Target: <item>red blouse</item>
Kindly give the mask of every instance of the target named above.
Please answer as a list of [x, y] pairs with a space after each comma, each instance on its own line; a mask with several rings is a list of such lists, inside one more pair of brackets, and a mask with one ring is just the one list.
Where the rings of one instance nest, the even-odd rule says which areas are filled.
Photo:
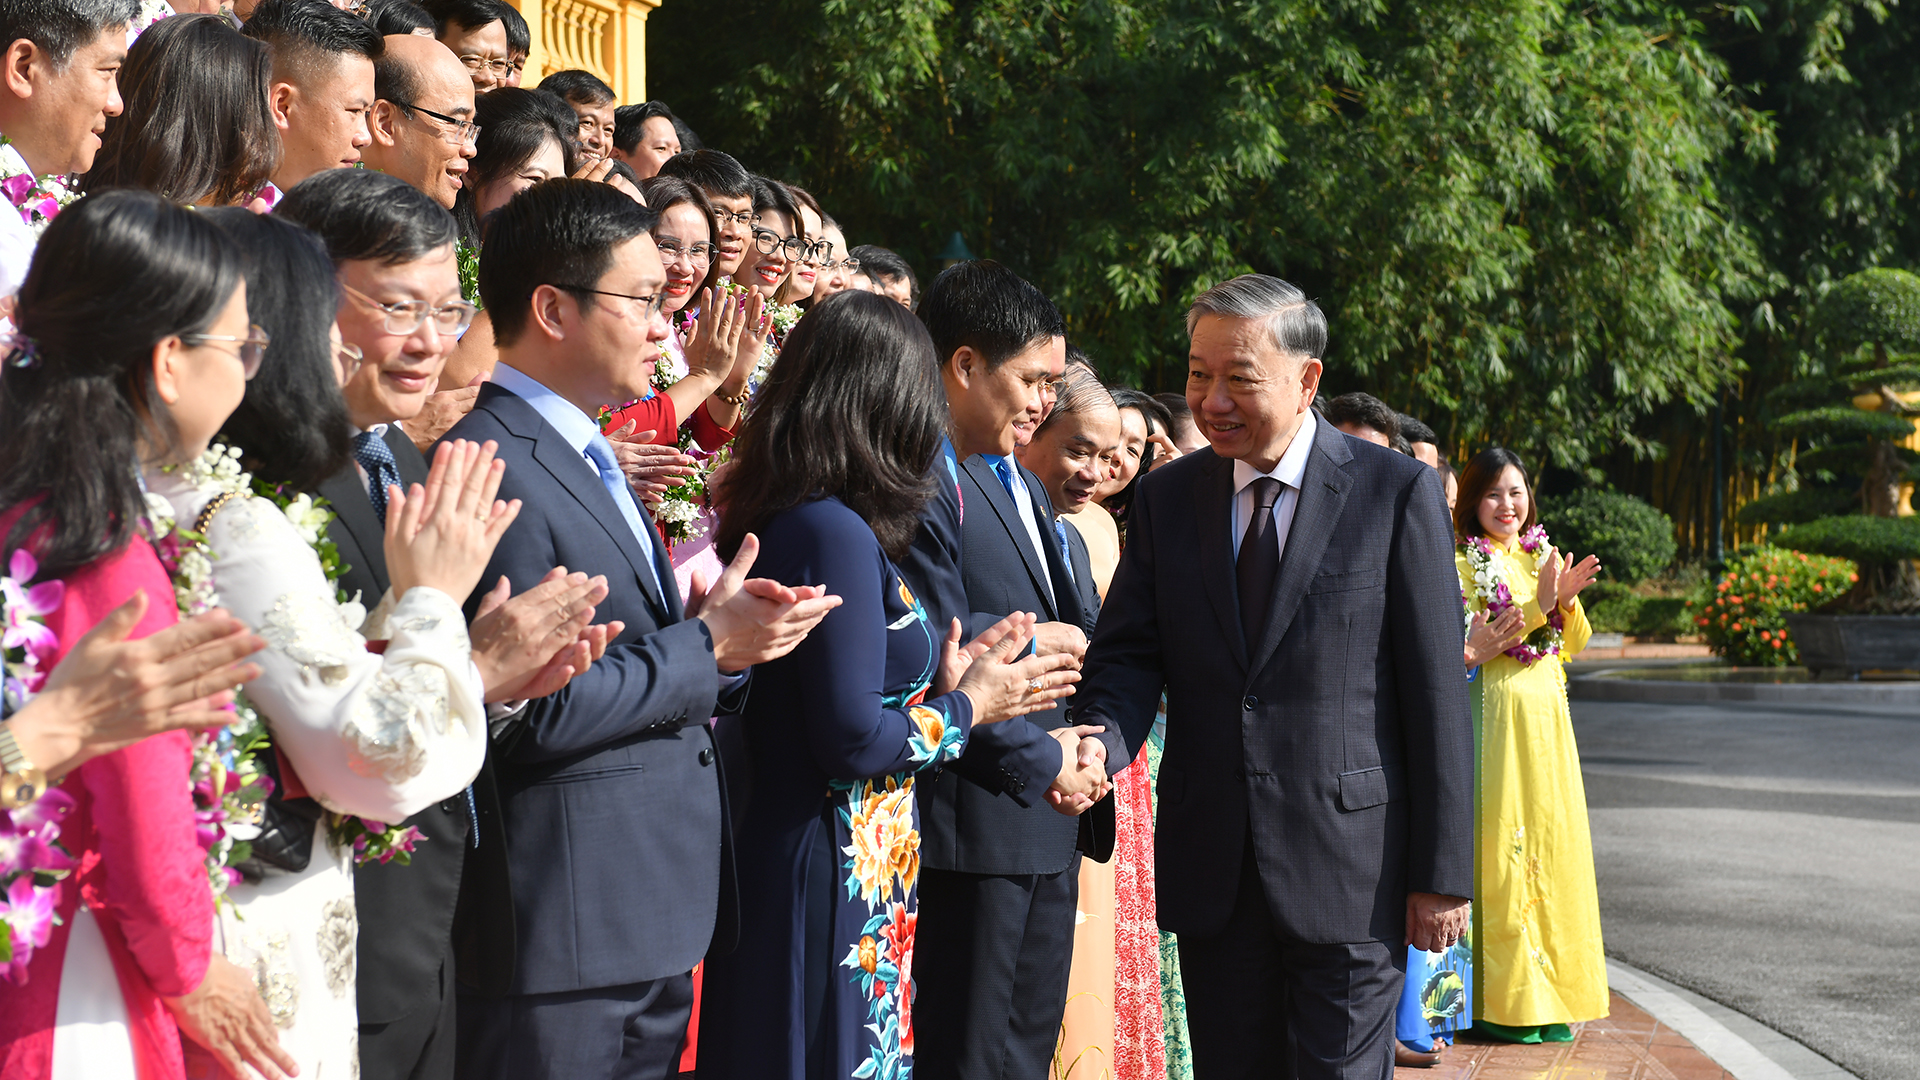
[[[630, 420], [636, 422], [635, 432], [655, 431], [654, 444], [673, 445], [677, 442], [678, 420], [674, 403], [664, 394], [656, 393], [650, 397], [613, 412], [602, 430], [606, 432], [616, 431]], [[712, 453], [724, 447], [736, 434], [735, 430], [722, 427], [713, 420], [704, 402], [694, 411], [690, 421], [693, 437], [702, 450]]]
[[[182, 1080], [184, 1072], [178, 1029], [160, 996], [183, 996], [201, 984], [210, 961], [214, 908], [202, 851], [197, 843], [189, 784], [190, 736], [171, 731], [90, 761], [65, 777], [61, 785], [77, 804], [62, 826], [62, 840], [79, 867], [61, 886], [57, 910], [61, 920], [46, 947], [35, 951], [25, 987], [0, 980], [0, 1076], [20, 1080], [50, 1076], [53, 1035], [62, 969], [72, 918], [82, 898], [93, 912], [118, 975], [140, 1080]], [[152, 547], [138, 536], [129, 545], [67, 577], [64, 604], [45, 620], [60, 642], [60, 657], [104, 616], [139, 590], [149, 594], [148, 610], [131, 636], [141, 638], [179, 621], [172, 586]], [[0, 536], [18, 515], [17, 509], [0, 516]]]

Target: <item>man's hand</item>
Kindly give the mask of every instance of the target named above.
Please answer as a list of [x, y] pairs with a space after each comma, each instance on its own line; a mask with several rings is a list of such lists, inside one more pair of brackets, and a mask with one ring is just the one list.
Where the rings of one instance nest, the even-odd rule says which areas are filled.
[[718, 668], [722, 673], [734, 673], [789, 653], [827, 613], [842, 602], [838, 596], [827, 595], [823, 586], [788, 587], [769, 579], [749, 579], [745, 576], [757, 558], [758, 540], [753, 533], [746, 534], [734, 559], [709, 591], [702, 575], [695, 574], [690, 584], [686, 615], [704, 622], [712, 639]]
[[1112, 785], [1105, 769], [1107, 750], [1104, 741], [1091, 737], [1105, 731], [1103, 726], [1081, 725], [1070, 728], [1061, 728], [1048, 732], [1062, 747], [1062, 768], [1045, 795], [1047, 802], [1060, 813], [1072, 816], [1082, 813], [1111, 791]]
[[604, 576], [590, 578], [584, 573], [568, 573], [565, 567], [554, 567], [540, 583], [509, 600], [510, 582], [504, 577], [482, 599], [470, 629], [472, 657], [481, 674], [487, 702], [494, 703], [546, 696], [562, 688], [592, 662], [593, 642], [586, 636], [596, 606], [609, 592]]
[[431, 394], [419, 414], [402, 422], [401, 427], [422, 454], [427, 454], [440, 438], [471, 411], [476, 401], [480, 385], [489, 379], [485, 371], [475, 375], [465, 388]]
[[1470, 918], [1470, 900], [1438, 894], [1413, 892], [1407, 897], [1406, 944], [1427, 952], [1440, 952], [1457, 942], [1466, 933]]
[[266, 642], [221, 608], [209, 611], [136, 641], [125, 640], [147, 610], [147, 593], [137, 592], [84, 635], [52, 671], [43, 690], [8, 722], [27, 759], [55, 779], [86, 761], [166, 730], [220, 726], [232, 722], [232, 689], [261, 675], [259, 665], [240, 661], [266, 647]]
[[636, 494], [649, 503], [658, 503], [669, 488], [679, 486], [697, 473], [694, 459], [680, 452], [675, 446], [653, 442], [656, 431], [635, 432], [637, 421], [630, 421], [607, 436], [620, 466]]
[[1061, 622], [1038, 623], [1034, 629], [1034, 655], [1045, 656], [1061, 653], [1073, 656], [1075, 669], [1084, 658], [1088, 645], [1086, 635], [1078, 625]]

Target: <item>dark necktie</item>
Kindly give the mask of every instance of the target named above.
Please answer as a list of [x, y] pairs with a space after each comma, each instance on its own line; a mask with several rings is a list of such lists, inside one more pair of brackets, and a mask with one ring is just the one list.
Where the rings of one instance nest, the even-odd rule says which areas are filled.
[[1069, 582], [1074, 582], [1075, 578], [1071, 562], [1071, 547], [1067, 537], [1066, 524], [1063, 520], [1056, 518], [1053, 524], [1055, 533], [1059, 546], [1063, 563]]
[[1280, 564], [1280, 552], [1273, 520], [1273, 509], [1281, 495], [1284, 485], [1272, 477], [1260, 477], [1251, 484], [1255, 503], [1236, 559], [1236, 571], [1243, 636], [1249, 655], [1257, 648], [1264, 631]]
[[378, 519], [384, 526], [388, 502], [388, 485], [401, 485], [396, 460], [391, 449], [380, 435], [367, 430], [354, 438], [354, 458], [367, 473], [369, 498]]

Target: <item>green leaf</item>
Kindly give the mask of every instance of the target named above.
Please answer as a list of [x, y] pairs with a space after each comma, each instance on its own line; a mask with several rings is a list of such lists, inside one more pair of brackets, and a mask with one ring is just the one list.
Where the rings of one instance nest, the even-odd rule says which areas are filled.
[[1833, 440], [1867, 438], [1898, 440], [1910, 437], [1915, 433], [1914, 420], [1888, 413], [1863, 411], [1848, 405], [1835, 405], [1796, 412], [1779, 418], [1770, 425], [1773, 432], [1783, 437], [1821, 437]]
[[1920, 518], [1887, 518], [1851, 515], [1823, 519], [1790, 527], [1774, 538], [1775, 544], [1789, 549], [1844, 558], [1863, 565], [1890, 563], [1900, 560], [1920, 558]]

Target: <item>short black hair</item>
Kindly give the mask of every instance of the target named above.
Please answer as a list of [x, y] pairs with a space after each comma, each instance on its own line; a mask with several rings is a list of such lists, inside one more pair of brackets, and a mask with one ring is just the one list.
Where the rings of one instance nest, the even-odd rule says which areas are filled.
[[321, 238], [333, 262], [369, 260], [391, 265], [416, 261], [454, 243], [457, 233], [452, 215], [429, 196], [396, 177], [368, 170], [334, 169], [321, 171], [295, 185], [276, 206], [274, 213], [308, 228]]
[[[992, 370], [1045, 339], [1065, 336], [1066, 328], [1061, 311], [1033, 285], [997, 261], [976, 260], [957, 263], [940, 274], [935, 280], [918, 312], [934, 340], [940, 365], [946, 365], [961, 346], [971, 347], [981, 355]], [[867, 268], [865, 257], [861, 257], [863, 273]]]
[[909, 263], [894, 251], [877, 245], [861, 245], [851, 249], [848, 254], [860, 262], [860, 272], [877, 281], [897, 281], [904, 278], [908, 282], [910, 299], [909, 307], [917, 312], [921, 297], [921, 289], [917, 276]]
[[497, 4], [492, 0], [426, 0], [422, 5], [432, 18], [435, 37], [443, 36], [451, 24], [470, 31], [501, 20]]
[[1430, 426], [1410, 415], [1401, 412], [1398, 416], [1400, 433], [1410, 444], [1422, 442], [1438, 445], [1438, 439], [1436, 432]]
[[703, 149], [682, 152], [662, 164], [658, 175], [678, 177], [701, 189], [708, 197], [753, 198], [754, 177], [732, 156], [722, 151]]
[[64, 69], [79, 49], [90, 44], [108, 30], [129, 23], [139, 10], [139, 0], [8, 0], [0, 5], [0, 50], [9, 47], [13, 41], [25, 39], [47, 54], [56, 69]]
[[752, 193], [753, 213], [756, 219], [764, 213], [773, 212], [785, 215], [796, 234], [802, 233], [803, 221], [799, 213], [798, 205], [785, 184], [765, 177], [754, 176]]
[[365, 20], [333, 6], [325, 0], [262, 0], [242, 27], [243, 34], [265, 42], [273, 56], [275, 78], [285, 79], [302, 68], [309, 68], [331, 55], [358, 54], [376, 62], [386, 52], [381, 32]]
[[432, 33], [435, 27], [434, 19], [425, 9], [409, 0], [369, 0], [367, 17], [378, 32], [384, 36], [406, 36], [422, 30]]
[[339, 290], [334, 267], [321, 240], [309, 230], [277, 215], [260, 215], [238, 207], [222, 207], [202, 212], [248, 255], [247, 290], [249, 314], [272, 338], [270, 358], [247, 384], [243, 401], [220, 428], [226, 442], [243, 450], [243, 462], [257, 479], [311, 494], [351, 462], [353, 423], [337, 382], [330, 331], [338, 304]]
[[616, 100], [616, 95], [612, 88], [592, 73], [581, 69], [569, 69], [547, 75], [536, 88], [555, 94], [567, 102], [580, 105], [597, 106]]
[[551, 139], [558, 143], [563, 157], [563, 175], [570, 175], [576, 167], [574, 133], [577, 129], [572, 112], [551, 95], [523, 88], [502, 87], [476, 97], [475, 121], [481, 131], [466, 179], [456, 196], [453, 212], [464, 240], [478, 246], [484, 228], [476, 213], [476, 190], [523, 168]]
[[521, 14], [514, 8], [500, 0], [493, 0], [506, 33], [509, 53], [518, 55], [524, 59], [531, 51], [531, 37], [529, 25]]
[[633, 153], [643, 135], [645, 122], [656, 117], [666, 119], [674, 126], [677, 136], [682, 126], [677, 118], [663, 101], [649, 101], [641, 104], [616, 107], [615, 114], [614, 145], [623, 153]]
[[1187, 433], [1199, 434], [1190, 406], [1183, 395], [1171, 392], [1163, 392], [1152, 396], [1168, 411], [1171, 422], [1170, 434], [1176, 443]]
[[496, 344], [512, 345], [524, 331], [529, 319], [532, 294], [541, 284], [572, 291], [597, 284], [611, 266], [613, 247], [653, 229], [658, 214], [619, 191], [600, 182], [562, 178], [540, 182], [521, 192], [491, 217], [478, 269], [480, 295], [492, 321]]
[[1328, 402], [1324, 411], [1327, 420], [1337, 427], [1344, 424], [1366, 427], [1387, 437], [1390, 442], [1400, 434], [1399, 414], [1372, 395], [1360, 391], [1336, 396]]

